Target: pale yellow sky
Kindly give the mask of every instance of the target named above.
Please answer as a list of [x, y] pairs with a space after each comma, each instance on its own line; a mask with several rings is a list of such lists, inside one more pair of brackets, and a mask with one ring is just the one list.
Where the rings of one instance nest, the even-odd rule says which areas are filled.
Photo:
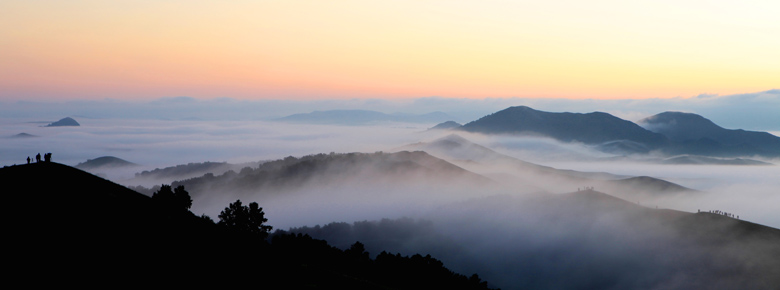
[[173, 96], [285, 99], [351, 98], [470, 97], [662, 98], [697, 95], [701, 93], [732, 94], [780, 88], [780, 1], [451, 1], [400, 0], [386, 1], [72, 1], [10, 1], [0, 2], [0, 99], [83, 99], [98, 98], [143, 99]]

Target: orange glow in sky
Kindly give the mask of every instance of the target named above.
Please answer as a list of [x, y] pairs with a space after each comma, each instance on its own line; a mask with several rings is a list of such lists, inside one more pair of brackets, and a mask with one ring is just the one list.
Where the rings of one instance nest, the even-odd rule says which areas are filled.
[[198, 98], [281, 99], [458, 97], [664, 98], [712, 93], [724, 95], [780, 88], [780, 1], [502, 1], [414, 0], [368, 1], [269, 0], [253, 1], [124, 1], [7, 1], [0, 2], [0, 100], [37, 99], [150, 99], [169, 96], [189, 96]]

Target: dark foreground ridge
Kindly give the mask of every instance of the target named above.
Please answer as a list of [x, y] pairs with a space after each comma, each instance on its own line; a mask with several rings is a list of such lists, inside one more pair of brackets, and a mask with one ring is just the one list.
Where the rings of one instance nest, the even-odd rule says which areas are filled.
[[[86, 274], [126, 284], [174, 283], [178, 286], [209, 285], [204, 283], [235, 286], [274, 287], [289, 289], [486, 289], [488, 284], [476, 275], [468, 277], [451, 272], [439, 261], [429, 256], [402, 256], [383, 253], [373, 260], [359, 242], [343, 251], [308, 236], [279, 233], [268, 240], [261, 234], [222, 222], [216, 223], [207, 217], [199, 217], [186, 210], [192, 203], [183, 187], [173, 190], [167, 186], [167, 196], [186, 197], [183, 204], [164, 197], [162, 189], [152, 198], [69, 166], [51, 162], [44, 162], [0, 168], [0, 182], [7, 188], [3, 192], [6, 220], [5, 235], [9, 254], [6, 264], [13, 265], [8, 277], [19, 279], [32, 275], [68, 282], [88, 283], [92, 280], [73, 280]], [[237, 212], [224, 210], [225, 220], [236, 221]], [[242, 209], [240, 201], [230, 205], [231, 210]], [[254, 205], [251, 210], [263, 212]], [[268, 231], [268, 225], [257, 228]]]

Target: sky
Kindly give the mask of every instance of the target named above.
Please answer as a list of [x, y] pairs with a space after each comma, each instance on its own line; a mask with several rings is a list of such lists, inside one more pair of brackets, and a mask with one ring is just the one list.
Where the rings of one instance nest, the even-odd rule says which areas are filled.
[[691, 98], [703, 94], [731, 95], [780, 89], [780, 2], [755, 0], [739, 1], [461, 1], [457, 0], [329, 1], [261, 1], [143, 0], [91, 1], [7, 0], [0, 2], [0, 101], [27, 100], [94, 100], [98, 99], [143, 100], [182, 96], [204, 99], [231, 98], [242, 100], [304, 100], [374, 98], [387, 99], [428, 97], [461, 98], [502, 98], [515, 97], [589, 99]]

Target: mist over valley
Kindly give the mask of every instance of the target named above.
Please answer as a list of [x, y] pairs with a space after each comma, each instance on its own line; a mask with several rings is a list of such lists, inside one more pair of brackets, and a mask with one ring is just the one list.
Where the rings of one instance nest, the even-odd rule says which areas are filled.
[[[656, 131], [606, 113], [570, 114], [567, 118], [537, 122], [533, 118], [558, 115], [525, 107], [511, 107], [522, 115], [479, 125], [469, 121], [433, 128], [455, 114], [424, 122], [407, 122], [396, 119], [348, 121], [168, 120], [141, 118], [74, 118], [81, 126], [43, 127], [26, 119], [3, 119], [0, 130], [2, 138], [0, 161], [11, 170], [35, 154], [52, 152], [54, 162], [73, 166], [150, 197], [161, 190], [161, 185], [182, 186], [193, 199], [189, 210], [195, 215], [216, 219], [227, 205], [237, 200], [259, 203], [277, 234], [304, 233], [347, 251], [358, 240], [373, 258], [379, 259], [382, 250], [403, 255], [429, 254], [457, 273], [477, 273], [493, 287], [505, 289], [624, 289], [735, 288], [770, 289], [780, 281], [780, 231], [778, 161], [773, 145], [779, 137], [759, 132], [760, 140], [691, 134], [697, 140], [708, 138], [718, 143], [703, 150], [678, 145], [687, 133]], [[594, 116], [606, 123], [576, 118]], [[624, 126], [627, 131], [609, 126]]]

